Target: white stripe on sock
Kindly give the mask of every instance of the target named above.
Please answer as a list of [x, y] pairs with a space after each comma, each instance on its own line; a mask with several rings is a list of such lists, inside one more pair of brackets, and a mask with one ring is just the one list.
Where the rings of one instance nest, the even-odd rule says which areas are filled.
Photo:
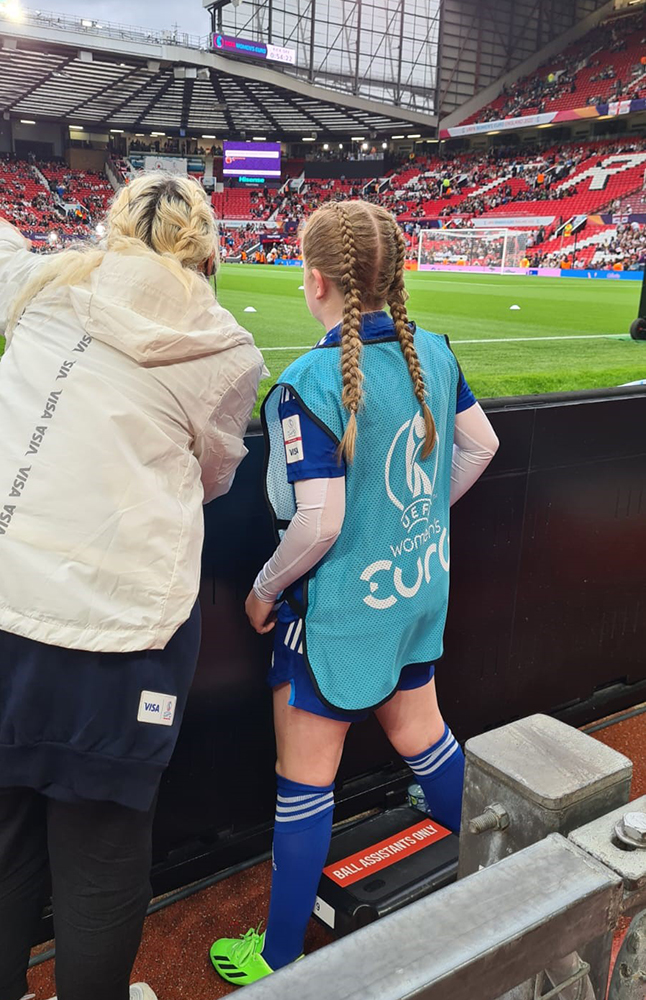
[[306, 802], [321, 798], [322, 796], [330, 793], [324, 790], [314, 793], [309, 793], [298, 796], [285, 796], [278, 794], [277, 797], [277, 801], [283, 803]]
[[455, 753], [459, 746], [456, 740], [453, 744], [447, 751], [447, 752], [430, 766], [422, 770], [416, 770], [415, 773], [419, 776], [427, 776], [437, 770]]
[[334, 808], [334, 801], [332, 800], [300, 814], [294, 815], [280, 815], [276, 812], [275, 821], [278, 822], [291, 822], [303, 820], [317, 814]]
[[333, 799], [333, 793], [331, 792], [321, 796], [314, 800], [309, 802], [286, 806], [287, 805], [280, 805], [277, 801], [276, 810], [277, 814], [301, 812], [322, 804], [331, 802]]
[[410, 760], [406, 760], [410, 768], [416, 773], [442, 755], [447, 748], [455, 739], [450, 729], [447, 735], [435, 749], [431, 751], [422, 758], [417, 760], [414, 763]]

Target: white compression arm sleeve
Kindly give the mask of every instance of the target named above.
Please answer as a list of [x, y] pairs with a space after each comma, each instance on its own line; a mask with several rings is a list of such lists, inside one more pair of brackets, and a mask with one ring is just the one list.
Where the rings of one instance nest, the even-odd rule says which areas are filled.
[[336, 478], [304, 480], [295, 484], [295, 495], [297, 510], [277, 549], [258, 575], [254, 584], [254, 591], [259, 600], [272, 603], [282, 591], [301, 577], [321, 560], [337, 539], [342, 527], [345, 515], [345, 476]]
[[452, 505], [471, 488], [489, 464], [498, 449], [499, 441], [488, 419], [478, 403], [456, 415], [451, 476], [450, 505]]

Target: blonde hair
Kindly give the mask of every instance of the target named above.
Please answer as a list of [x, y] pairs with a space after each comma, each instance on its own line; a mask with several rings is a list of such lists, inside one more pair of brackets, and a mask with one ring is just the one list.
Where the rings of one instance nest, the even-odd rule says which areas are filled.
[[205, 191], [194, 179], [162, 173], [141, 176], [120, 190], [112, 202], [105, 221], [106, 234], [99, 247], [89, 247], [79, 250], [65, 250], [53, 255], [37, 269], [36, 273], [12, 303], [7, 326], [8, 335], [14, 329], [31, 300], [44, 289], [79, 284], [101, 264], [106, 252], [113, 251], [144, 257], [155, 255], [182, 283], [189, 294], [199, 269], [212, 255], [217, 267], [219, 241], [218, 228]]
[[427, 402], [424, 376], [414, 343], [413, 329], [409, 322], [406, 307], [407, 294], [404, 282], [406, 247], [404, 235], [393, 217], [384, 209], [371, 203], [359, 201], [327, 203], [312, 214], [304, 228], [302, 239], [303, 257], [307, 269], [317, 268], [343, 292], [344, 308], [341, 332], [342, 404], [350, 416], [340, 446], [340, 453], [349, 461], [353, 460], [356, 448], [357, 426], [356, 417], [363, 399], [361, 360], [362, 344], [360, 333], [362, 313], [377, 310], [388, 304], [400, 345], [424, 419], [425, 435], [422, 457], [427, 458], [435, 447], [436, 431], [433, 417]]

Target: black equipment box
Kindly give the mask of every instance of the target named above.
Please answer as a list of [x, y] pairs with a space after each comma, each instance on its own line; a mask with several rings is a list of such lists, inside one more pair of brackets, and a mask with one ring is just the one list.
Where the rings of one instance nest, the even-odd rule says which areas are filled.
[[424, 813], [405, 805], [370, 818], [333, 836], [327, 863], [322, 876], [314, 909], [314, 916], [337, 936], [343, 936], [456, 880], [459, 839]]

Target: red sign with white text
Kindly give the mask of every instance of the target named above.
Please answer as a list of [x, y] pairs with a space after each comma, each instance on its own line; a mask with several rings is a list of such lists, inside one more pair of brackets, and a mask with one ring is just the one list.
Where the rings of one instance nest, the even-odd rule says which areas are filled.
[[390, 866], [414, 854], [428, 846], [450, 835], [450, 831], [427, 819], [396, 834], [370, 847], [329, 865], [323, 870], [323, 874], [340, 886], [351, 885], [367, 876]]

